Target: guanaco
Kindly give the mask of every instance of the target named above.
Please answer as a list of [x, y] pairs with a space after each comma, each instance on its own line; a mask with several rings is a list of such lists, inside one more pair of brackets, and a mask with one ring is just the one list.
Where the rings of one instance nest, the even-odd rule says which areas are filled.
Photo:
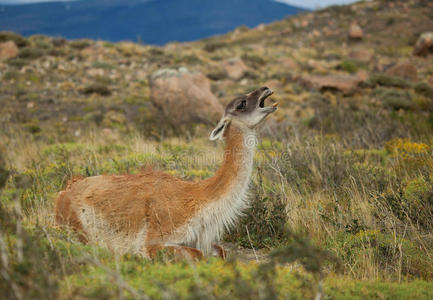
[[138, 174], [118, 175], [102, 175], [72, 180], [68, 184], [65, 190], [60, 192], [55, 204], [55, 219], [58, 224], [69, 226], [80, 234], [80, 239], [84, 242], [93, 242], [109, 248], [118, 253], [135, 253], [147, 258], [154, 258], [159, 250], [166, 250], [178, 255], [196, 258], [214, 254], [225, 257], [225, 251], [217, 244], [224, 232], [234, 226], [244, 210], [248, 207], [248, 188], [253, 166], [253, 158], [257, 141], [256, 129], [270, 113], [277, 111], [277, 103], [265, 107], [264, 101], [274, 92], [267, 87], [263, 87], [252, 92], [234, 99], [226, 107], [224, 115], [210, 135], [210, 140], [226, 139], [226, 146], [223, 162], [213, 177], [197, 182], [185, 181], [165, 173], [148, 169]]

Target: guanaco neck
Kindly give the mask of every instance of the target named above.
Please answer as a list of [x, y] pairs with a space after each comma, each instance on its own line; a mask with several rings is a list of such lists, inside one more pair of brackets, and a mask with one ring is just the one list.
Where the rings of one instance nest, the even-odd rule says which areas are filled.
[[181, 228], [179, 237], [175, 237], [173, 240], [199, 249], [205, 253], [210, 251], [212, 243], [221, 239], [225, 229], [228, 229], [234, 226], [238, 218], [248, 206], [248, 201], [247, 192], [253, 165], [253, 159], [256, 143], [255, 131], [244, 127], [232, 121], [225, 130], [224, 136], [226, 141], [226, 147], [222, 164], [213, 177], [196, 183], [200, 195], [198, 209], [192, 219], [190, 219], [186, 226]]
[[255, 130], [245, 127], [234, 122], [231, 122], [225, 130], [224, 136], [226, 141], [226, 147], [224, 153], [223, 163], [216, 172], [213, 177], [203, 181], [204, 192], [206, 193], [206, 198], [214, 201], [228, 194], [244, 193], [249, 183], [252, 171], [253, 159], [257, 140]]

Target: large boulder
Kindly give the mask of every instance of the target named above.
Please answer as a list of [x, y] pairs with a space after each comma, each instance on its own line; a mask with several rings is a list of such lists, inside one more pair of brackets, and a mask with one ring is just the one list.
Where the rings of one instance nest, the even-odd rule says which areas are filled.
[[6, 41], [8, 42], [0, 43], [0, 61], [2, 60], [14, 58], [18, 56], [19, 50], [15, 43], [12, 41]]
[[352, 23], [349, 29], [349, 38], [353, 40], [361, 40], [363, 37], [363, 31], [361, 27], [356, 23]]
[[303, 81], [309, 88], [315, 88], [321, 91], [330, 90], [335, 90], [343, 92], [344, 94], [348, 94], [357, 88], [360, 83], [364, 81], [368, 78], [368, 74], [364, 71], [360, 71], [353, 75], [349, 75], [335, 74], [322, 76], [316, 75], [305, 77], [304, 76]]
[[419, 56], [426, 56], [429, 54], [433, 54], [433, 32], [426, 32], [421, 35], [417, 41], [413, 51], [413, 54]]
[[248, 69], [248, 68], [245, 64], [242, 59], [238, 58], [231, 58], [223, 62], [223, 66], [225, 70], [229, 77], [230, 78], [234, 80], [240, 80], [245, 74], [245, 73]]
[[408, 62], [404, 62], [402, 63], [398, 63], [392, 66], [388, 69], [386, 71], [387, 74], [393, 76], [401, 77], [410, 80], [414, 81], [418, 80], [417, 68], [412, 64]]
[[150, 75], [151, 97], [152, 103], [160, 110], [166, 121], [175, 127], [193, 123], [204, 123], [213, 124], [220, 118], [223, 112], [223, 106], [213, 94], [210, 89], [210, 82], [204, 75], [198, 72], [191, 72], [184, 68], [177, 69], [161, 69], [155, 72]]
[[367, 63], [369, 63], [372, 59], [374, 55], [374, 53], [372, 50], [368, 49], [360, 48], [356, 48], [358, 49], [354, 49], [349, 53], [349, 57], [356, 60]]

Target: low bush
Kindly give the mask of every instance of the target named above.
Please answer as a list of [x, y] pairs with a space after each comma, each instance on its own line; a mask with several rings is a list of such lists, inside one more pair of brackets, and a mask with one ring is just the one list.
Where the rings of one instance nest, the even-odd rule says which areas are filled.
[[90, 46], [91, 46], [91, 41], [85, 40], [76, 40], [69, 42], [69, 47], [73, 48], [74, 49], [81, 50]]
[[226, 47], [226, 43], [222, 42], [208, 42], [210, 43], [206, 43], [203, 47], [204, 50], [208, 52], [212, 52], [216, 51], [216, 50], [221, 48]]
[[412, 100], [410, 95], [408, 92], [395, 90], [391, 89], [386, 89], [380, 88], [375, 90], [372, 94], [376, 97], [380, 99], [384, 106], [396, 110], [401, 110], [399, 109], [409, 110], [412, 106]]
[[402, 88], [410, 88], [412, 84], [412, 83], [402, 78], [388, 75], [383, 73], [376, 73], [371, 75], [369, 79], [369, 83], [374, 86], [378, 85], [381, 86], [395, 87]]
[[102, 96], [107, 96], [111, 95], [111, 92], [109, 88], [105, 85], [101, 83], [94, 83], [84, 87], [81, 91], [82, 93], [86, 95], [93, 94], [93, 93], [98, 94]]
[[223, 70], [216, 70], [211, 72], [210, 72], [205, 75], [209, 78], [209, 79], [217, 81], [218, 80], [223, 80], [228, 78], [228, 73]]
[[417, 93], [429, 98], [433, 101], [433, 87], [430, 85], [422, 82], [420, 83], [415, 84], [414, 88]]
[[264, 65], [265, 63], [266, 65], [266, 60], [262, 57], [258, 55], [254, 54], [243, 54], [241, 57], [245, 62], [248, 65], [254, 68], [255, 67], [259, 67]]
[[1, 31], [0, 34], [0, 42], [3, 42], [12, 41], [19, 47], [24, 47], [28, 45], [28, 44], [27, 40], [18, 34], [14, 33], [15, 32]]
[[361, 61], [351, 59], [347, 59], [342, 62], [336, 67], [337, 70], [341, 70], [350, 73], [355, 73], [360, 69], [365, 67], [365, 63], [364, 63]]
[[[363, 230], [355, 234], [339, 233], [334, 241], [330, 242], [328, 246], [332, 249], [337, 252], [339, 257], [348, 264], [357, 268], [368, 265], [372, 261], [379, 265], [380, 269], [384, 270], [407, 277], [419, 277], [427, 279], [433, 278], [432, 264], [428, 256], [421, 249], [420, 245], [406, 239], [381, 232], [377, 230]], [[358, 270], [351, 271], [358, 273]]]
[[38, 48], [29, 47], [25, 47], [25, 48], [20, 49], [18, 56], [19, 58], [28, 59], [36, 59], [41, 57], [44, 55], [44, 51]]

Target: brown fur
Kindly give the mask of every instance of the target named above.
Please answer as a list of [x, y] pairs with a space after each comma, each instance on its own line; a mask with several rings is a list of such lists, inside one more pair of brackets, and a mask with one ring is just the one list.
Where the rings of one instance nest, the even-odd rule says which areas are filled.
[[[83, 205], [91, 207], [118, 232], [128, 235], [136, 234], [147, 223], [147, 232], [146, 251], [152, 258], [163, 246], [164, 240], [178, 228], [187, 223], [192, 217], [196, 213], [207, 204], [219, 198], [230, 186], [242, 166], [239, 159], [243, 149], [243, 131], [234, 124], [229, 124], [224, 134], [226, 138], [226, 149], [223, 163], [212, 178], [197, 182], [184, 181], [165, 173], [147, 169], [138, 174], [130, 175], [112, 176], [104, 175], [75, 180], [69, 183], [66, 191], [62, 191], [57, 198], [55, 211], [57, 223], [69, 225], [73, 229], [86, 235], [78, 217], [78, 211]], [[194, 257], [202, 257], [199, 250], [186, 247], [177, 247], [177, 251], [181, 248]], [[225, 256], [225, 252], [221, 249], [221, 253]], [[169, 250], [174, 251], [171, 245]]]

